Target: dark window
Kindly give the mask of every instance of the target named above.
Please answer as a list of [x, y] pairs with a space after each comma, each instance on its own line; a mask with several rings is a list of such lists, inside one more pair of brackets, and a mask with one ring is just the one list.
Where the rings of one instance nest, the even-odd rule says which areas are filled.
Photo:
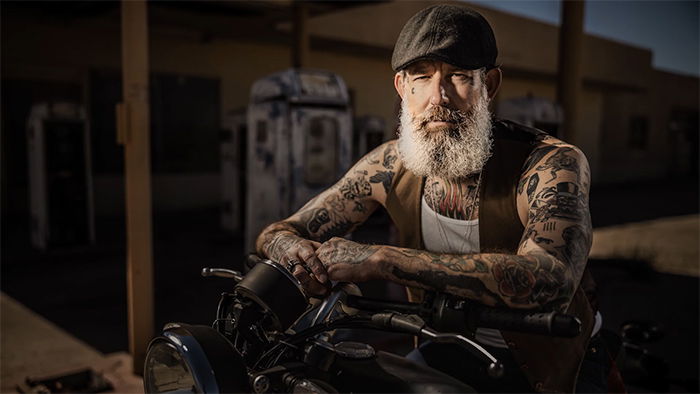
[[647, 117], [638, 116], [630, 118], [629, 127], [628, 144], [629, 148], [636, 149], [644, 150], [648, 147], [649, 131], [649, 126]]

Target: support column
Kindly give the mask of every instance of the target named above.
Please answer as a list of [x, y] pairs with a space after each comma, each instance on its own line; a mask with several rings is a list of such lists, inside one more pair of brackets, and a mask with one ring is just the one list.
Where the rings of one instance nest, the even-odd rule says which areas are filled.
[[580, 112], [579, 107], [582, 85], [582, 55], [584, 10], [585, 2], [581, 0], [561, 0], [561, 24], [559, 38], [557, 101], [563, 106], [564, 120], [561, 136], [563, 140], [572, 143], [576, 143]]
[[118, 141], [124, 146], [125, 160], [125, 174], [127, 241], [127, 286], [129, 350], [133, 358], [133, 372], [141, 376], [148, 343], [154, 333], [152, 231], [150, 156], [149, 105], [148, 95], [149, 91], [147, 4], [145, 0], [122, 0], [122, 50], [123, 102], [117, 105]]
[[308, 61], [310, 49], [308, 26], [308, 3], [305, 1], [297, 0], [293, 0], [292, 6], [293, 14], [292, 28], [293, 36], [292, 59], [292, 67], [297, 68], [301, 68], [308, 65]]

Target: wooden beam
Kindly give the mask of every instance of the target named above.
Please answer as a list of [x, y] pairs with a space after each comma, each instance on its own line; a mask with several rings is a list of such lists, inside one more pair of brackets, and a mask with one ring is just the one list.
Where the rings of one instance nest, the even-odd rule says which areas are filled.
[[563, 133], [562, 137], [566, 142], [576, 143], [579, 114], [579, 104], [582, 86], [582, 48], [584, 35], [583, 30], [584, 10], [585, 4], [584, 0], [561, 0], [561, 23], [559, 39], [557, 99], [562, 106], [564, 112]]
[[305, 1], [297, 0], [293, 0], [292, 8], [293, 12], [293, 28], [292, 68], [300, 68], [308, 66], [308, 61], [310, 49], [308, 25], [308, 3]]
[[142, 374], [144, 361], [148, 343], [154, 334], [152, 231], [150, 157], [149, 107], [148, 95], [149, 89], [147, 3], [143, 0], [122, 0], [122, 41], [123, 103], [118, 104], [118, 141], [125, 146], [125, 177], [127, 228], [127, 286], [129, 349], [133, 359], [133, 369], [136, 374]]

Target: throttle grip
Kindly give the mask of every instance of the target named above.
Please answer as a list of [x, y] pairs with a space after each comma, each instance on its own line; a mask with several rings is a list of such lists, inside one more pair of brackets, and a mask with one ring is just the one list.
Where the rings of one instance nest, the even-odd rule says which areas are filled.
[[495, 328], [502, 330], [523, 332], [535, 334], [564, 337], [577, 337], [581, 332], [581, 322], [577, 317], [556, 312], [550, 312], [544, 313], [509, 310], [502, 310], [483, 307], [485, 308], [478, 308], [475, 312], [479, 323], [478, 327]]

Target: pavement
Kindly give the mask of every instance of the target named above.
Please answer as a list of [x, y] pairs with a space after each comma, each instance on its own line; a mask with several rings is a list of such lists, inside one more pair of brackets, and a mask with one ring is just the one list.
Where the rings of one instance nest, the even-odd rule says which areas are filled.
[[125, 352], [118, 352], [106, 355], [35, 313], [4, 293], [0, 293], [0, 308], [2, 312], [2, 319], [0, 323], [0, 343], [2, 351], [0, 355], [0, 392], [5, 393], [17, 392], [17, 388], [26, 387], [26, 378], [38, 378], [58, 376], [86, 369], [91, 369], [104, 377], [114, 388], [114, 392], [125, 393], [143, 393], [142, 379], [131, 372], [131, 356]]
[[648, 262], [654, 270], [659, 272], [696, 277], [700, 277], [700, 258], [699, 254], [700, 242], [700, 215], [685, 215], [683, 216], [671, 217], [599, 228], [594, 231], [592, 247], [590, 257], [597, 259], [624, 259]]

